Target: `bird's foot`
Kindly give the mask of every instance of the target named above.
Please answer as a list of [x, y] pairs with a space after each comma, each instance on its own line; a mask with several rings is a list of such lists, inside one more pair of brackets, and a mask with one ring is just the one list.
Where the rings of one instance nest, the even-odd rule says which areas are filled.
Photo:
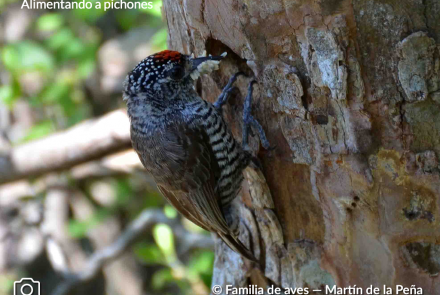
[[271, 146], [261, 125], [251, 114], [252, 99], [253, 89], [253, 84], [257, 82], [253, 79], [249, 84], [248, 88], [248, 92], [245, 100], [243, 114], [243, 123], [244, 121], [243, 129], [243, 133], [242, 144], [244, 149], [249, 151], [248, 141], [249, 131], [251, 126], [258, 132], [262, 146], [267, 150], [271, 150], [275, 147], [271, 147]]
[[214, 102], [214, 106], [218, 109], [222, 109], [220, 108], [226, 103], [230, 93], [232, 91], [234, 82], [235, 82], [240, 75], [246, 75], [242, 72], [238, 72], [232, 76], [229, 80], [227, 84], [223, 89], [222, 92], [215, 103]]

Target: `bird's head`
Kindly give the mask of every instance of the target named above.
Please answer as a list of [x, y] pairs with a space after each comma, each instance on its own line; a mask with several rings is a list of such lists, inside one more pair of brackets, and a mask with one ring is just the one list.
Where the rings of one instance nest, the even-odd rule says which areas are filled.
[[123, 95], [124, 99], [129, 101], [134, 98], [161, 101], [166, 100], [171, 101], [176, 99], [182, 91], [188, 90], [193, 88], [193, 82], [202, 74], [217, 70], [220, 60], [226, 56], [226, 52], [220, 56], [205, 56], [197, 58], [182, 54], [176, 51], [165, 50], [149, 56], [143, 60], [128, 74], [124, 83], [124, 88]]

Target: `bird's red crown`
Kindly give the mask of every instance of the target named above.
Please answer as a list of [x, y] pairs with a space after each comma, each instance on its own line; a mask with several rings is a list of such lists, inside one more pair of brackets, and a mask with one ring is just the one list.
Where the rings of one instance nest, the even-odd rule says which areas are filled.
[[180, 52], [176, 51], [169, 50], [165, 50], [154, 54], [153, 59], [158, 60], [164, 62], [169, 60], [177, 62], [180, 62], [182, 59], [182, 55]]

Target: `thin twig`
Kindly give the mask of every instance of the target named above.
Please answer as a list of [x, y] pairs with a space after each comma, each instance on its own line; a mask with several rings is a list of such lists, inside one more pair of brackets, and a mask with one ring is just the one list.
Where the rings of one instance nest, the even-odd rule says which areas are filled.
[[59, 284], [51, 295], [66, 295], [77, 285], [90, 280], [97, 276], [106, 263], [109, 263], [117, 258], [134, 242], [145, 232], [154, 225], [158, 223], [163, 223], [171, 225], [176, 238], [181, 238], [185, 236], [190, 236], [192, 237], [184, 240], [189, 243], [186, 247], [187, 249], [196, 247], [201, 248], [213, 248], [214, 244], [210, 237], [201, 237], [197, 234], [189, 233], [175, 220], [167, 218], [162, 211], [158, 210], [146, 209], [136, 218], [118, 238], [114, 243], [101, 250], [94, 253], [88, 261], [83, 271], [76, 273], [69, 273], [65, 274], [65, 280]]

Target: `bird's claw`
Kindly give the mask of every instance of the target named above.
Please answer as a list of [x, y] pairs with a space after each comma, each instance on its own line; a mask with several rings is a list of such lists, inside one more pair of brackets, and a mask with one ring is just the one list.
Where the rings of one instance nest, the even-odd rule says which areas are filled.
[[258, 83], [253, 79], [249, 84], [248, 88], [248, 92], [245, 100], [243, 114], [243, 120], [244, 124], [243, 129], [243, 138], [242, 140], [244, 149], [249, 149], [248, 143], [249, 131], [250, 126], [254, 127], [257, 131], [259, 135], [262, 146], [267, 150], [273, 150], [267, 138], [263, 128], [261, 125], [251, 114], [252, 97], [253, 91], [253, 84]]

